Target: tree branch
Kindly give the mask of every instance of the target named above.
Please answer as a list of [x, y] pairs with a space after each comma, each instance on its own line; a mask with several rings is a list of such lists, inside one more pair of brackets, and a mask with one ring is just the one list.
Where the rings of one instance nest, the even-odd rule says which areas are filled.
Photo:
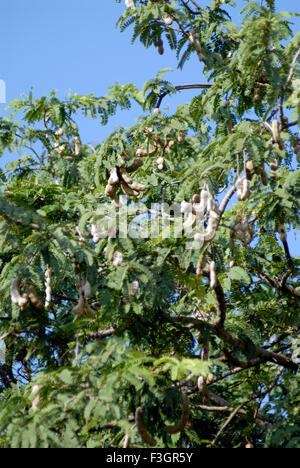
[[[247, 355], [248, 349], [248, 344], [240, 338], [235, 338], [229, 333], [224, 329], [217, 325], [210, 324], [202, 320], [196, 319], [192, 317], [172, 317], [168, 319], [172, 323], [182, 323], [186, 324], [191, 328], [195, 328], [201, 331], [204, 327], [210, 331], [214, 335], [221, 339], [221, 340], [242, 351]], [[260, 347], [255, 347], [254, 352], [255, 357], [259, 358], [263, 361], [272, 362], [288, 369], [295, 371], [297, 372], [298, 366], [292, 359], [287, 356], [279, 354], [272, 352]]]
[[[192, 84], [188, 85], [183, 85], [175, 86], [175, 88], [177, 91], [190, 89], [207, 89], [211, 87], [213, 85], [209, 84]], [[167, 91], [161, 94], [160, 93], [158, 100], [156, 104], [156, 108], [160, 108], [161, 103], [164, 98], [169, 94], [171, 93], [171, 91]]]

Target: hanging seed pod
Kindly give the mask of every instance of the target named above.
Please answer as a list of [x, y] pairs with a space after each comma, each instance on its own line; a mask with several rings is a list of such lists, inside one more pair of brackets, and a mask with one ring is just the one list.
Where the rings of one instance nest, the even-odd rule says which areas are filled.
[[255, 172], [255, 167], [254, 162], [253, 160], [249, 158], [249, 159], [246, 163], [246, 176], [249, 181], [251, 181]]
[[122, 191], [125, 195], [130, 196], [128, 197], [136, 196], [136, 191], [132, 190], [122, 179], [120, 182], [120, 186]]
[[75, 156], [79, 156], [81, 154], [82, 146], [81, 141], [79, 136], [74, 136], [74, 154]]
[[208, 243], [212, 241], [215, 238], [220, 217], [219, 214], [212, 210], [211, 210], [209, 214], [209, 217], [207, 229], [205, 233], [196, 233], [194, 237], [194, 241], [198, 243]]
[[198, 208], [198, 212], [204, 214], [205, 210], [207, 209], [208, 199], [210, 194], [209, 191], [204, 188], [201, 190], [200, 197], [200, 203]]
[[202, 276], [206, 265], [206, 252], [205, 251], [203, 255], [197, 266], [196, 274], [199, 276]]
[[[81, 318], [85, 316], [86, 315], [93, 315], [95, 314], [94, 310], [90, 307], [87, 301], [83, 291], [81, 287], [78, 288], [79, 292], [79, 299], [77, 305], [72, 309], [72, 313], [77, 316]], [[85, 288], [88, 288], [85, 283]]]
[[277, 232], [279, 233], [280, 239], [283, 242], [287, 242], [287, 237], [285, 228], [284, 224], [279, 224], [277, 228]]
[[245, 446], [246, 449], [253, 449], [254, 447], [252, 443], [248, 441], [246, 445]]
[[45, 306], [44, 304], [45, 309], [49, 309], [51, 302], [52, 289], [51, 284], [51, 270], [49, 266], [48, 265], [45, 271], [45, 283], [44, 281], [45, 289]]
[[129, 185], [133, 183], [133, 179], [129, 176], [125, 168], [126, 167], [121, 167], [119, 170], [122, 178], [128, 186]]
[[191, 203], [194, 204], [200, 204], [201, 199], [200, 194], [195, 194], [192, 196]]
[[216, 265], [215, 261], [211, 261], [209, 267], [210, 265], [210, 287], [211, 289], [215, 289], [217, 285]]
[[273, 159], [270, 163], [270, 166], [271, 170], [276, 171], [277, 169], [278, 171], [279, 163], [277, 159]]
[[130, 173], [135, 172], [143, 163], [143, 162], [142, 158], [136, 158], [131, 165], [127, 168], [127, 172]]
[[117, 168], [115, 166], [110, 172], [110, 176], [108, 181], [108, 185], [114, 186], [115, 185], [119, 182], [119, 177], [117, 172]]
[[254, 88], [254, 90], [253, 101], [254, 105], [258, 104], [260, 100], [260, 87], [256, 85]]
[[11, 283], [10, 292], [11, 299], [13, 303], [18, 305], [20, 307], [21, 311], [25, 310], [26, 307], [28, 303], [29, 299], [27, 292], [26, 292], [22, 295], [21, 295], [19, 290], [20, 284], [20, 280], [19, 278], [15, 278]]
[[130, 288], [130, 296], [134, 297], [135, 296], [136, 296], [140, 288], [139, 281], [135, 280], [131, 283]]
[[59, 128], [55, 133], [56, 136], [58, 137], [62, 137], [64, 134], [64, 130], [61, 128]]
[[100, 231], [99, 227], [98, 227], [95, 225], [91, 225], [91, 234], [93, 238], [93, 242], [96, 243], [98, 243], [100, 239], [106, 238], [108, 236], [108, 232], [104, 232]]
[[115, 251], [113, 255], [113, 265], [117, 267], [121, 265], [123, 261], [123, 256], [122, 252], [118, 251]]
[[278, 143], [280, 139], [280, 135], [279, 126], [278, 120], [274, 119], [272, 123], [272, 128], [273, 140], [277, 143]]
[[158, 149], [157, 145], [155, 145], [151, 147], [150, 147], [148, 152], [148, 150], [141, 147], [136, 150], [136, 155], [138, 158], [143, 157], [147, 157], [147, 156], [151, 157], [155, 155], [156, 154]]
[[143, 411], [142, 407], [139, 406], [136, 410], [135, 417], [135, 421], [137, 428], [138, 431], [143, 441], [144, 442], [148, 445], [152, 447], [156, 446], [157, 442], [156, 441], [148, 432], [145, 426], [144, 421], [143, 415]]
[[273, 141], [278, 144], [279, 148], [282, 150], [284, 149], [284, 145], [280, 137], [280, 128], [279, 123], [277, 119], [274, 119], [272, 122], [272, 129]]
[[182, 412], [180, 420], [174, 425], [169, 426], [165, 426], [165, 431], [170, 434], [175, 434], [179, 433], [183, 431], [188, 421], [189, 417], [189, 403], [187, 395], [184, 392], [182, 395], [183, 402], [182, 405]]
[[135, 9], [135, 5], [134, 0], [125, 0], [125, 4], [126, 8], [131, 8]]
[[277, 171], [279, 167], [279, 163], [277, 159], [274, 159], [269, 163], [271, 171], [270, 172], [270, 176], [272, 179], [276, 178], [276, 171]]
[[261, 168], [261, 179], [262, 183], [264, 186], [268, 186], [268, 178], [264, 165], [264, 163]]
[[61, 144], [63, 145], [59, 145], [56, 149], [56, 151], [60, 154], [62, 154], [66, 152], [67, 150], [67, 145], [65, 144]]
[[237, 190], [237, 196], [239, 201], [243, 201], [247, 200], [248, 197], [249, 199], [250, 193], [250, 185], [249, 180], [244, 175], [242, 179], [239, 179]]
[[192, 209], [192, 204], [183, 200], [181, 203], [181, 213], [184, 214], [190, 212]]
[[178, 137], [178, 143], [180, 143], [181, 144], [185, 142], [186, 132], [182, 130], [179, 130]]
[[44, 306], [39, 297], [37, 294], [35, 287], [33, 285], [29, 284], [26, 288], [26, 291], [28, 295], [29, 299], [34, 306], [39, 309], [43, 309], [44, 307]]
[[90, 282], [89, 283], [88, 279], [84, 278], [80, 287], [80, 290], [84, 296], [84, 297], [89, 298], [91, 296], [92, 290]]
[[85, 301], [83, 295], [80, 295], [79, 298], [77, 305], [74, 308], [73, 306], [72, 312], [73, 314], [79, 316], [79, 317], [83, 317], [84, 315]]
[[147, 187], [143, 184], [139, 183], [135, 181], [131, 184], [131, 188], [139, 192], [144, 191], [145, 191]]
[[190, 211], [186, 219], [183, 224], [183, 226], [184, 230], [189, 232], [195, 225], [196, 223], [197, 218], [193, 211]]
[[197, 388], [198, 386], [199, 393], [203, 398], [207, 398], [208, 396], [207, 381], [203, 376], [199, 376], [197, 380]]
[[161, 56], [162, 54], [163, 56], [164, 52], [163, 40], [160, 38], [157, 43], [158, 52]]
[[164, 22], [166, 26], [168, 26], [172, 25], [173, 21], [173, 19], [171, 17], [167, 16], [163, 16], [162, 19]]
[[131, 447], [130, 446], [130, 437], [128, 433], [126, 434], [125, 435], [123, 441], [123, 449]]

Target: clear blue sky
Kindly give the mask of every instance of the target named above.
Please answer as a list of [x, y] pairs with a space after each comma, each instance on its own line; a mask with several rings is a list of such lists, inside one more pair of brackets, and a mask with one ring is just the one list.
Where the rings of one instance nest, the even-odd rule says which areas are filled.
[[[58, 90], [58, 96], [63, 98], [68, 90], [81, 94], [94, 93], [97, 97], [106, 94], [109, 86], [118, 81], [122, 84], [131, 82], [141, 87], [145, 81], [155, 76], [162, 68], [169, 67], [175, 70], [167, 76], [175, 84], [206, 82], [202, 75], [197, 56], [187, 62], [183, 70], [176, 70], [177, 63], [175, 54], [167, 50], [161, 57], [154, 48], [145, 49], [139, 41], [131, 45], [131, 28], [122, 34], [115, 26], [117, 20], [125, 8], [123, 0], [120, 4], [112, 0], [5, 0], [1, 6], [0, 53], [0, 79], [5, 80], [7, 88], [7, 103], [19, 97], [23, 93], [27, 94], [33, 85], [36, 98], [48, 94], [53, 89]], [[98, 121], [80, 120], [81, 135], [84, 142], [101, 141], [119, 124], [132, 125], [137, 115], [137, 108], [127, 112], [123, 112], [112, 118], [107, 126], [101, 127]], [[277, 0], [277, 9], [300, 13], [300, 0]], [[194, 91], [186, 91], [175, 97], [170, 97], [169, 102], [173, 107], [187, 101], [193, 96]], [[0, 161], [1, 168], [14, 156], [5, 155]], [[293, 31], [300, 30], [300, 19], [295, 17]], [[5, 104], [0, 104], [0, 115], [9, 115], [5, 110]], [[234, 13], [233, 21], [239, 22], [238, 14]], [[237, 5], [242, 6], [246, 3], [242, 0], [237, 0]], [[207, 0], [199, 0], [199, 4], [207, 4]], [[164, 105], [169, 101], [165, 99]]]

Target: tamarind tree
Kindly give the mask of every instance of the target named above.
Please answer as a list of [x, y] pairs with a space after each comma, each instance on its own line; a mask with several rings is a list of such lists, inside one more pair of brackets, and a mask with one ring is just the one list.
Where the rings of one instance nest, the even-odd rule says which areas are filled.
[[[0, 173], [0, 447], [9, 447], [203, 447], [236, 448], [300, 447], [298, 358], [300, 346], [298, 335], [300, 303], [299, 271], [300, 263], [293, 237], [299, 227], [300, 185], [300, 146], [297, 129], [300, 120], [299, 33], [293, 36], [291, 28], [292, 14], [277, 12], [275, 0], [247, 1], [238, 27], [232, 22], [227, 8], [235, 5], [229, 0], [216, 0], [211, 3], [191, 0], [126, 1], [118, 27], [133, 29], [133, 37], [162, 55], [168, 46], [177, 56], [180, 69], [194, 53], [205, 80], [193, 77], [190, 84], [169, 83], [163, 69], [140, 90], [134, 84], [114, 85], [104, 97], [69, 95], [61, 101], [54, 92], [48, 97], [35, 98], [32, 93], [10, 103], [11, 118], [0, 118], [0, 151], [18, 152], [20, 156]], [[120, 109], [129, 109], [133, 102], [140, 106], [141, 117], [129, 128], [118, 127], [104, 142], [94, 147], [83, 141], [77, 121], [80, 114], [104, 123]], [[164, 99], [187, 89], [198, 89], [197, 96], [171, 113], [163, 110]], [[180, 236], [177, 229], [180, 219], [184, 228]]]

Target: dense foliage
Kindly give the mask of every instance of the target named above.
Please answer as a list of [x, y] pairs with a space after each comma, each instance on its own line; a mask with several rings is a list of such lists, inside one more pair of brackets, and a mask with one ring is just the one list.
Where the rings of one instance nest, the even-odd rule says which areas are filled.
[[[104, 97], [70, 95], [62, 102], [55, 94], [37, 99], [31, 94], [11, 103], [11, 118], [0, 118], [0, 151], [19, 152], [20, 157], [0, 173], [0, 447], [147, 447], [155, 444], [159, 447], [300, 447], [298, 352], [300, 259], [294, 255], [295, 243], [289, 244], [299, 227], [300, 185], [300, 145], [296, 131], [300, 119], [299, 34], [291, 35], [291, 13], [277, 13], [274, 0], [246, 1], [239, 27], [233, 23], [226, 9], [231, 0], [216, 0], [206, 7], [193, 0], [129, 1], [119, 22], [120, 29], [133, 28], [133, 37], [162, 54], [167, 46], [176, 52], [180, 69], [192, 54], [197, 54], [206, 82], [182, 86], [168, 82], [163, 69], [139, 91], [133, 84], [112, 86]], [[141, 107], [141, 115], [131, 128], [119, 128], [95, 148], [82, 142], [76, 119], [80, 113], [103, 124], [120, 109], [129, 109], [133, 101]], [[204, 218], [204, 234], [196, 232], [196, 246], [185, 236], [177, 236], [173, 213], [165, 209], [177, 203], [183, 212], [192, 206], [186, 217], [195, 221], [198, 207]], [[199, 88], [199, 95], [172, 114], [163, 111], [165, 96], [184, 91], [185, 87]], [[112, 237], [103, 208], [114, 207], [118, 220], [126, 208], [133, 235], [129, 236], [120, 229]], [[153, 218], [165, 228], [151, 236], [146, 230]]]

